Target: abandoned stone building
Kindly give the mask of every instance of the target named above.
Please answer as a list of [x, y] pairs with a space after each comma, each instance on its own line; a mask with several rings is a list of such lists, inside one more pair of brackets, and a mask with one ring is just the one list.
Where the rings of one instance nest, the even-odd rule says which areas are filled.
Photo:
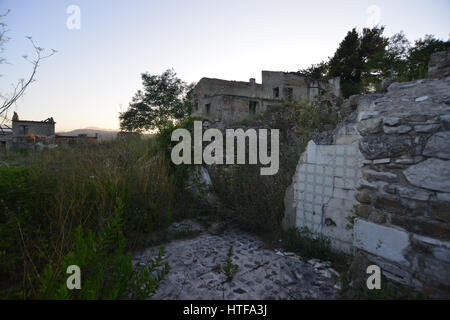
[[55, 131], [55, 122], [52, 117], [42, 121], [20, 120], [17, 113], [15, 111], [12, 121], [13, 143], [42, 142], [51, 143], [54, 141]]
[[249, 82], [221, 80], [222, 79], [202, 78], [194, 88], [192, 115], [205, 117], [212, 120], [227, 123], [238, 121], [255, 115], [265, 110], [270, 107], [279, 105], [285, 101], [291, 100], [299, 102], [305, 99], [311, 99], [325, 91], [331, 91], [337, 96], [341, 96], [339, 78], [333, 78], [326, 81], [324, 80], [319, 81], [306, 78], [295, 73], [267, 71], [262, 71], [262, 84], [256, 83], [254, 78], [250, 78]]
[[49, 118], [43, 121], [20, 120], [18, 115], [15, 111], [12, 120], [12, 127], [3, 124], [0, 130], [0, 151], [6, 151], [7, 149], [28, 148], [42, 147], [46, 145], [71, 144], [93, 144], [97, 143], [98, 137], [90, 137], [85, 134], [73, 135], [75, 136], [66, 135], [62, 136], [55, 133], [55, 125], [56, 123], [53, 118]]

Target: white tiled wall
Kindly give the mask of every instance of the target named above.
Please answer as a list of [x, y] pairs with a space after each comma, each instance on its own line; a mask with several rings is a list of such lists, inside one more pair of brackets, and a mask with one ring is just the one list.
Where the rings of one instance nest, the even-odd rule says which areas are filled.
[[331, 238], [333, 245], [346, 251], [350, 250], [352, 241], [352, 231], [347, 228], [349, 221], [345, 218], [352, 215], [352, 208], [355, 202], [356, 186], [361, 175], [360, 164], [363, 158], [357, 144], [347, 145], [317, 145], [310, 140], [306, 152], [306, 156], [301, 158], [305, 161], [298, 166], [296, 174], [296, 227], [306, 227], [314, 232], [323, 234]]

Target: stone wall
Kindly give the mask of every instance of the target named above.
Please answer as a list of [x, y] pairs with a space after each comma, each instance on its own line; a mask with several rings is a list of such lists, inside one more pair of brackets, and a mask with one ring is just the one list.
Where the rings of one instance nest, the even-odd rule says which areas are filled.
[[55, 136], [55, 122], [51, 121], [30, 121], [16, 120], [12, 120], [12, 128], [14, 136], [24, 135], [21, 131], [21, 126], [26, 126], [28, 131], [27, 135], [33, 134], [39, 136]]
[[[312, 140], [300, 160], [291, 186], [286, 193], [285, 226], [307, 227], [318, 233], [329, 237], [334, 248], [350, 253], [363, 252], [374, 263], [380, 266], [387, 277], [437, 296], [450, 297], [450, 76], [439, 68], [430, 74], [438, 79], [391, 84], [386, 94], [375, 94], [366, 96], [352, 97], [358, 109], [334, 133], [331, 145], [318, 145]], [[431, 64], [445, 66], [445, 60]]]
[[[294, 73], [266, 71], [262, 71], [262, 84], [257, 84], [253, 78], [249, 82], [235, 81], [230, 81], [218, 79], [202, 78], [194, 88], [192, 114], [196, 116], [200, 116], [227, 123], [239, 121], [265, 110], [270, 106], [277, 105], [289, 99], [299, 102], [305, 99], [312, 99], [325, 90], [340, 96], [340, 78], [335, 78], [325, 81], [314, 81]], [[255, 112], [251, 112], [249, 106], [249, 101], [255, 101], [258, 105]]]
[[362, 115], [362, 120], [357, 127], [362, 137], [359, 142], [360, 149], [366, 160], [362, 170], [362, 178], [356, 198], [360, 203], [354, 208], [357, 219], [354, 228], [354, 246], [377, 257], [384, 264], [385, 272], [398, 281], [426, 289], [450, 292], [450, 124], [450, 80], [423, 80], [406, 83], [395, 83], [390, 86], [386, 95], [375, 101], [373, 107]]

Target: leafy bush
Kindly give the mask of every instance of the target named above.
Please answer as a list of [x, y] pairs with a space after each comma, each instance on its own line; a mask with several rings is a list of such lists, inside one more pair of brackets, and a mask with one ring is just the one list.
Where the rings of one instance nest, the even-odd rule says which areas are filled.
[[239, 266], [235, 264], [233, 264], [232, 260], [233, 252], [233, 248], [234, 247], [230, 246], [227, 255], [225, 265], [224, 264], [223, 270], [227, 278], [227, 281], [231, 281], [237, 272], [239, 268]]
[[330, 259], [332, 256], [330, 245], [330, 241], [326, 238], [320, 235], [316, 235], [311, 232], [308, 228], [303, 228], [299, 229], [293, 228], [284, 233], [284, 245], [287, 250], [297, 253], [306, 259], [313, 258], [324, 259], [322, 260]]
[[38, 280], [45, 266], [49, 264], [54, 266], [64, 258], [71, 249], [76, 233], [76, 227], [81, 226], [84, 231], [91, 230], [96, 234], [105, 221], [109, 220], [116, 207], [116, 198], [123, 198], [123, 210], [122, 215], [124, 235], [127, 239], [127, 249], [131, 249], [142, 243], [140, 239], [155, 232], [162, 232], [169, 224], [177, 211], [181, 216], [184, 208], [179, 209], [175, 199], [178, 189], [174, 181], [174, 173], [165, 155], [152, 140], [131, 139], [126, 141], [115, 141], [92, 146], [74, 146], [70, 148], [59, 147], [55, 149], [30, 153], [25, 159], [22, 154], [9, 153], [4, 161], [12, 166], [0, 168], [0, 285], [2, 296], [18, 298], [30, 298], [39, 296], [37, 289]]
[[[114, 214], [96, 234], [90, 229], [84, 237], [81, 226], [77, 227], [75, 231], [73, 250], [68, 253], [60, 264], [56, 266], [49, 264], [45, 267], [41, 281], [38, 298], [43, 299], [142, 299], [149, 298], [155, 293], [158, 286], [168, 272], [169, 267], [167, 262], [163, 263], [164, 250], [161, 246], [158, 256], [151, 261], [149, 266], [133, 269], [131, 253], [125, 254], [125, 240], [122, 231], [121, 213], [123, 209], [123, 203], [119, 200]], [[81, 289], [74, 289], [70, 290], [67, 288], [65, 271], [69, 265], [76, 265], [80, 268], [82, 277]]]

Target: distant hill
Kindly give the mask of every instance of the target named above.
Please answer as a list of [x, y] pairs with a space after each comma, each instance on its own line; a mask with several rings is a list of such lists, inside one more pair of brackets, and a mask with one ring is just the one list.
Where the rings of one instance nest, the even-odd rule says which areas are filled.
[[95, 127], [89, 127], [82, 129], [78, 129], [66, 132], [57, 132], [57, 134], [64, 136], [69, 136], [74, 135], [85, 134], [89, 136], [95, 136], [97, 133], [100, 140], [110, 140], [116, 138], [116, 136], [119, 131], [120, 130], [107, 129]]

